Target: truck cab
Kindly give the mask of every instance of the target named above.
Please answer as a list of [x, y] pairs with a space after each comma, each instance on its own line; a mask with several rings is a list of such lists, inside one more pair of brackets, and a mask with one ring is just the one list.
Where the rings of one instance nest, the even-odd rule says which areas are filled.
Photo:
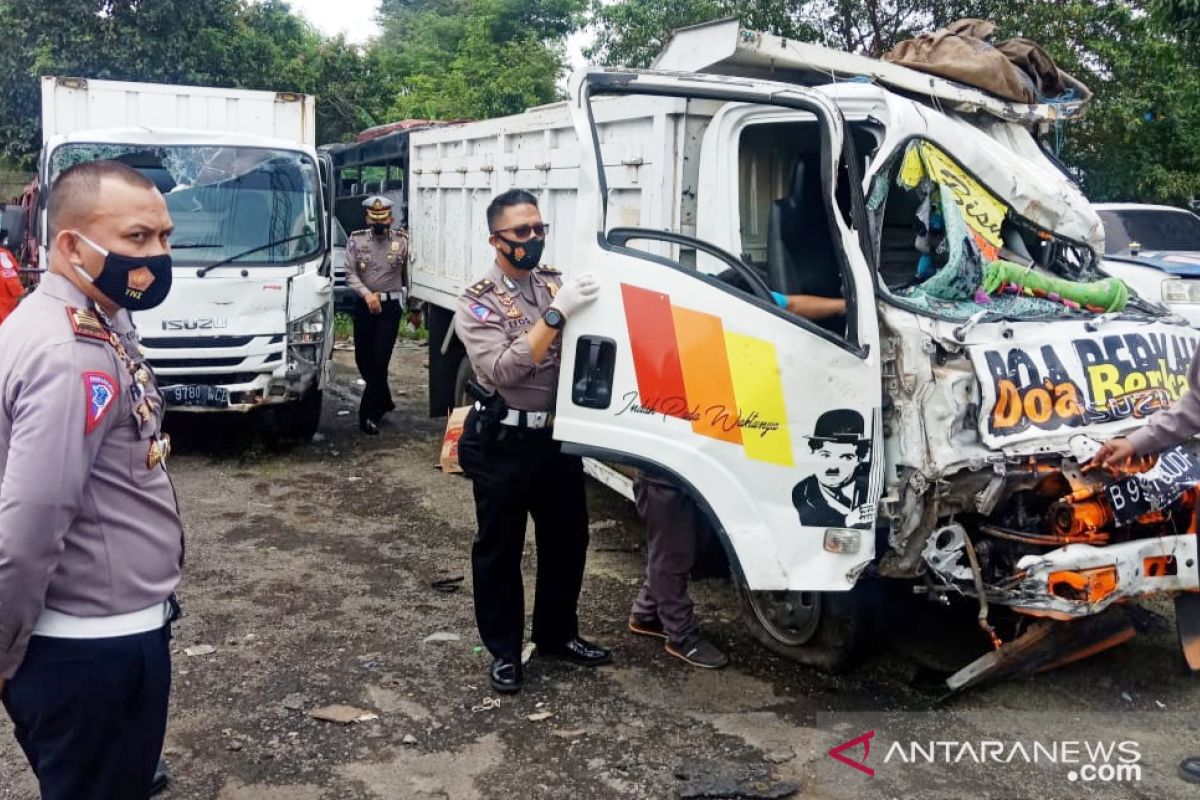
[[[330, 255], [329, 197], [317, 153], [307, 139], [312, 137], [312, 99], [297, 95], [52, 78], [43, 79], [44, 117], [48, 131], [39, 162], [39, 186], [48, 188], [63, 170], [80, 162], [102, 158], [123, 161], [152, 180], [164, 197], [176, 229], [172, 238], [173, 290], [161, 306], [134, 314], [149, 361], [153, 365], [169, 409], [190, 412], [246, 412], [273, 407], [283, 433], [307, 440], [317, 431], [332, 344], [333, 300]], [[111, 120], [153, 122], [156, 117], [167, 123], [202, 123], [197, 130], [168, 127], [86, 127]], [[41, 210], [41, 264], [45, 264], [44, 201]], [[289, 132], [292, 138], [262, 135], [248, 131]]]
[[[910, 610], [914, 591], [935, 600], [979, 603], [979, 658], [1033, 630], [1019, 620], [1066, 621], [1097, 617], [1113, 605], [1145, 594], [1196, 592], [1193, 482], [1200, 474], [1199, 450], [1189, 442], [1155, 465], [1106, 474], [1085, 466], [1103, 439], [1129, 430], [1179, 397], [1198, 341], [1192, 331], [1101, 273], [1102, 226], [1077, 188], [1041, 150], [1023, 123], [993, 115], [942, 110], [865, 82], [801, 86], [708, 75], [594, 70], [574, 77], [570, 101], [582, 154], [570, 268], [596, 274], [602, 294], [566, 327], [554, 434], [572, 451], [670, 477], [706, 507], [728, 543], [762, 638], [777, 651], [830, 667], [849, 657], [863, 585], [898, 587]], [[633, 210], [646, 162], [600, 131], [611, 106], [648, 99], [676, 112], [678, 134], [654, 158], [680, 148], [683, 174], [675, 219], [649, 219]], [[849, 307], [844, 319], [815, 324], [778, 309], [771, 292], [842, 296]], [[944, 261], [923, 276], [918, 236], [931, 199], [946, 221]], [[1100, 625], [1082, 650], [1117, 643], [1125, 633]], [[964, 662], [950, 685], [959, 689], [987, 672]], [[749, 294], [712, 278], [725, 269], [742, 274]], [[891, 628], [920, 636], [912, 615]], [[1054, 290], [1033, 292], [1039, 274]]]

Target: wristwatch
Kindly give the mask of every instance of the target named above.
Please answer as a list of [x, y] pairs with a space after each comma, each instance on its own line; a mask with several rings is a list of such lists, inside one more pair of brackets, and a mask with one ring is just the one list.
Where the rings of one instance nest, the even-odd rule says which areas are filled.
[[557, 309], [552, 307], [546, 310], [542, 317], [543, 321], [551, 328], [560, 331], [565, 323], [565, 318], [561, 312]]

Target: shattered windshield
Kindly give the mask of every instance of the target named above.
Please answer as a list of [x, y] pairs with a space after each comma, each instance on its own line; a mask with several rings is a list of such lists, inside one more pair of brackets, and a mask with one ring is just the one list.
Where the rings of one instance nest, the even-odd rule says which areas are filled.
[[1024, 219], [945, 152], [929, 141], [913, 140], [877, 178], [868, 203], [877, 245], [880, 283], [889, 297], [921, 313], [962, 321], [984, 312], [989, 319], [1067, 319], [1128, 310], [1154, 314], [1119, 279], [1102, 275], [1096, 268], [1097, 258], [1092, 248], [1063, 238]]
[[1107, 254], [1116, 254], [1130, 251], [1130, 242], [1137, 243], [1143, 250], [1190, 251], [1200, 251], [1200, 216], [1181, 210], [1153, 209], [1126, 209], [1122, 210], [1098, 210], [1097, 212], [1103, 223], [1106, 237], [1105, 248]]
[[72, 165], [99, 159], [112, 159], [131, 166], [152, 180], [165, 197], [175, 228], [172, 243], [174, 261], [186, 264], [210, 264], [262, 247], [235, 260], [238, 265], [284, 264], [314, 256], [320, 248], [318, 176], [316, 164], [303, 153], [265, 148], [218, 146], [163, 146], [82, 143], [62, 145], [50, 157], [50, 180]]

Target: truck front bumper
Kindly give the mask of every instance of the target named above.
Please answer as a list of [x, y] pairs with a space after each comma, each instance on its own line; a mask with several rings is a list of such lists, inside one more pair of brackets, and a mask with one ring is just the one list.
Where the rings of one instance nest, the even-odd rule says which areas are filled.
[[289, 347], [283, 335], [236, 339], [231, 346], [187, 351], [176, 349], [146, 347], [148, 360], [154, 369], [159, 386], [213, 387], [224, 391], [224, 400], [197, 405], [168, 403], [169, 410], [193, 413], [220, 412], [246, 412], [259, 408], [293, 402], [321, 383], [322, 344]]

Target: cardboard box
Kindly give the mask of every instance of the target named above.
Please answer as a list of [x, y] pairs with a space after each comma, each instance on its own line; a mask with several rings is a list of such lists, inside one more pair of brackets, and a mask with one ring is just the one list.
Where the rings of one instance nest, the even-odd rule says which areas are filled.
[[440, 465], [443, 472], [449, 474], [463, 473], [458, 461], [458, 442], [462, 434], [465, 421], [471, 406], [464, 406], [452, 410], [448, 417], [447, 425], [443, 439], [440, 458]]

